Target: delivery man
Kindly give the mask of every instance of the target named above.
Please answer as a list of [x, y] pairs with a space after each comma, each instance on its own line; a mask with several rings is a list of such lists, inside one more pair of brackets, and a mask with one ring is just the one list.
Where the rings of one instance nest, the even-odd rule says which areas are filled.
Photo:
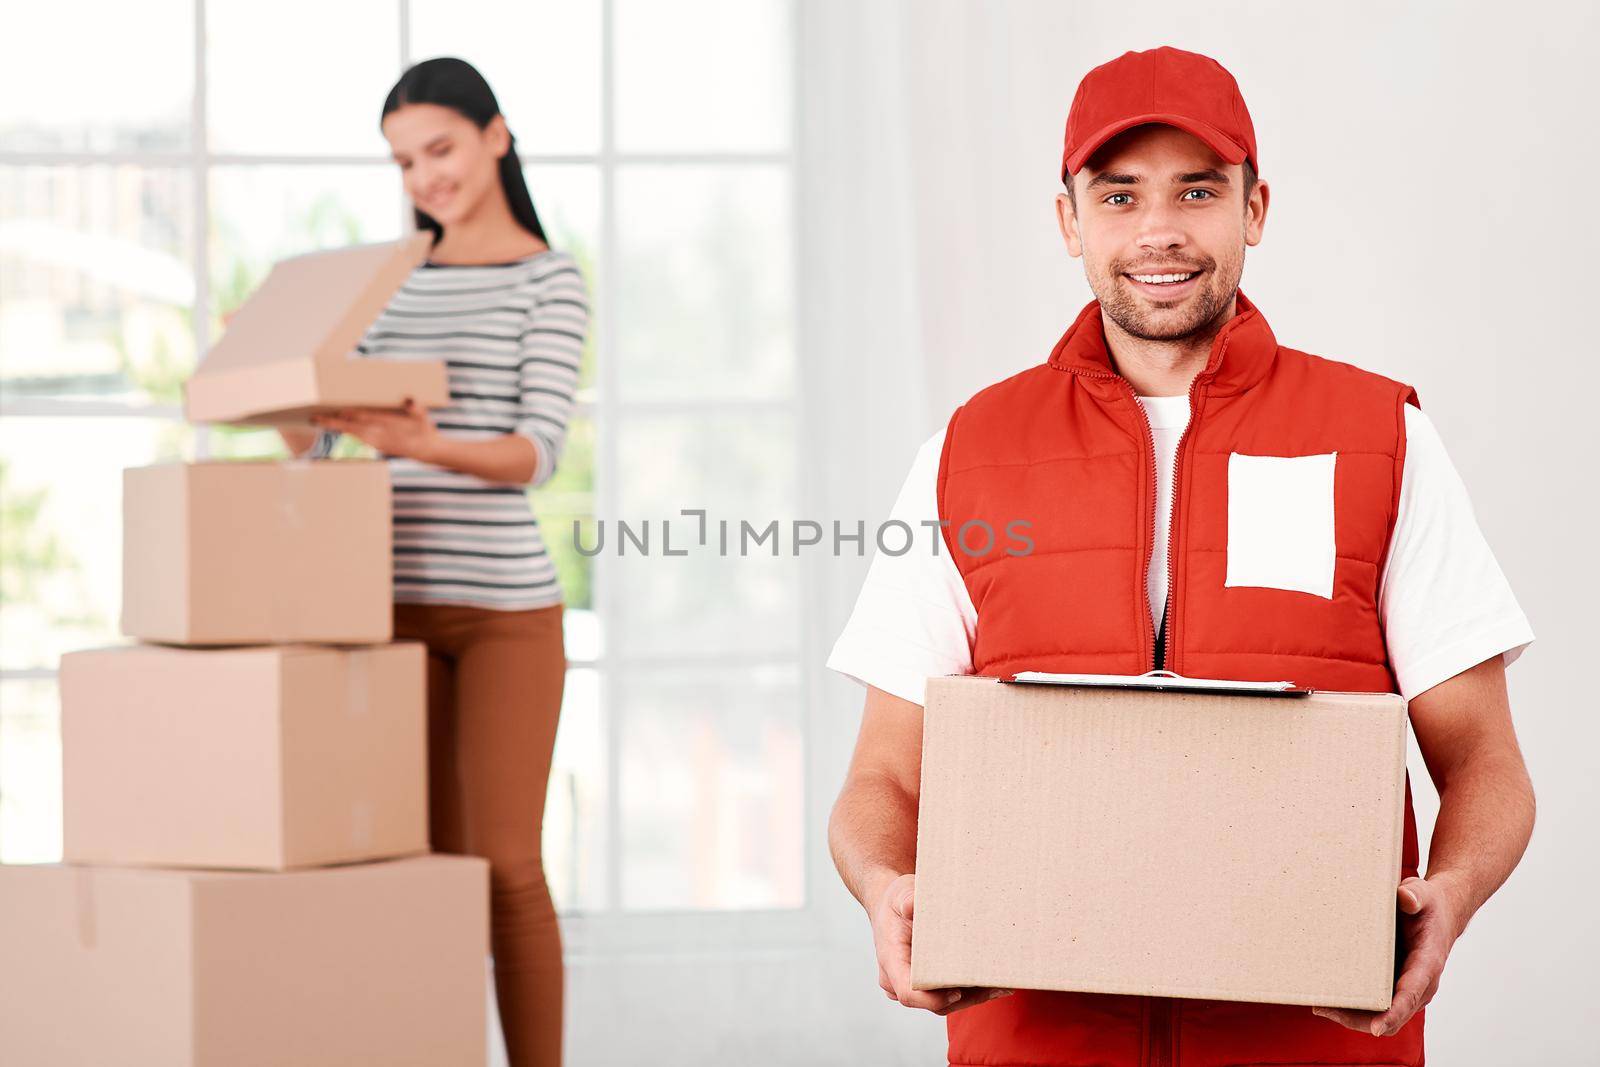
[[[1058, 221], [1070, 255], [1082, 258], [1095, 297], [1041, 364], [976, 393], [920, 451], [894, 508], [894, 519], [940, 532], [937, 549], [878, 555], [828, 665], [868, 685], [858, 744], [829, 828], [838, 871], [870, 917], [883, 991], [904, 1006], [946, 1015], [951, 1065], [1053, 1065], [1423, 1064], [1423, 1017], [1455, 938], [1516, 865], [1532, 832], [1534, 796], [1512, 727], [1503, 671], [1534, 637], [1478, 528], [1465, 490], [1411, 387], [1360, 368], [1280, 346], [1261, 311], [1238, 290], [1246, 247], [1260, 242], [1268, 206], [1251, 119], [1233, 77], [1212, 59], [1166, 47], [1121, 56], [1086, 75], [1067, 116]], [[1159, 667], [1190, 676], [1295, 682], [1324, 690], [1400, 692], [1407, 700], [1414, 733], [1441, 801], [1423, 879], [1408, 781], [1397, 906], [1405, 950], [1392, 1006], [1383, 1012], [1141, 996], [986, 989], [913, 991], [909, 977], [924, 680], [929, 676], [1037, 671], [1136, 675]], [[997, 532], [1026, 520], [1027, 551]]]

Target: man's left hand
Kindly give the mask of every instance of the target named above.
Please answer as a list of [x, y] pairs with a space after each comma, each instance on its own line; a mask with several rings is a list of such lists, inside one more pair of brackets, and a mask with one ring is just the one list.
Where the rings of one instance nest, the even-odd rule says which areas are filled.
[[343, 408], [329, 414], [312, 416], [311, 422], [324, 429], [351, 434], [385, 455], [408, 457], [426, 462], [435, 449], [440, 436], [426, 409], [408, 396], [401, 411], [372, 408]]
[[1435, 875], [1431, 881], [1411, 876], [1400, 883], [1397, 890], [1401, 926], [1408, 951], [1389, 1009], [1382, 1012], [1323, 1007], [1312, 1008], [1314, 1014], [1375, 1036], [1389, 1036], [1398, 1032], [1416, 1012], [1429, 1003], [1437, 991], [1441, 974], [1450, 950], [1464, 925], [1463, 906], [1449, 881], [1443, 875]]

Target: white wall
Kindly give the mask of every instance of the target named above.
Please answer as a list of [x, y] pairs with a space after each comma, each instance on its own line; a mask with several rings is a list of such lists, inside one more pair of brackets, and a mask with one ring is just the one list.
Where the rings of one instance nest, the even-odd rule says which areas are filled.
[[[1414, 383], [1471, 492], [1478, 518], [1538, 636], [1509, 674], [1515, 720], [1540, 802], [1538, 826], [1524, 865], [1476, 918], [1454, 952], [1428, 1019], [1431, 1060], [1466, 1067], [1527, 1063], [1600, 1063], [1577, 1019], [1592, 1015], [1587, 978], [1600, 946], [1594, 913], [1597, 720], [1585, 670], [1595, 657], [1595, 474], [1585, 445], [1597, 389], [1595, 258], [1600, 239], [1592, 182], [1600, 167], [1592, 113], [1600, 29], [1591, 3], [1310, 5], [1231, 2], [1116, 5], [952, 0], [863, 4], [818, 0], [806, 4], [807, 188], [802, 200], [809, 307], [806, 357], [818, 401], [816, 489], [825, 515], [882, 518], [917, 444], [976, 388], [1041, 359], [1090, 292], [1056, 232], [1052, 208], [1066, 108], [1084, 71], [1128, 49], [1170, 44], [1214, 55], [1237, 76], [1253, 114], [1272, 202], [1264, 243], [1250, 252], [1243, 283], [1284, 342]], [[864, 952], [866, 926], [838, 888], [824, 886], [821, 902], [843, 944], [817, 952], [815, 978], [842, 973], [845, 983], [813, 993], [817, 1043], [803, 1055], [776, 1049], [774, 1062], [943, 1062], [940, 1027], [884, 1000]], [[838, 783], [859, 716], [860, 691], [831, 679], [820, 690], [812, 781], [819, 818]], [[842, 559], [820, 587], [825, 647], [848, 613], [866, 562]], [[1424, 767], [1413, 758], [1418, 815], [1425, 838], [1437, 807]], [[781, 1000], [738, 1023], [756, 1034], [793, 1009]]]

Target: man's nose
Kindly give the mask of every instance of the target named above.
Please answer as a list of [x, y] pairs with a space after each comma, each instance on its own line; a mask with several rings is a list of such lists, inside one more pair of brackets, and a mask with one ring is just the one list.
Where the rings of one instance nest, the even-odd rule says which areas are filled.
[[1140, 217], [1136, 238], [1137, 243], [1144, 249], [1157, 252], [1182, 247], [1187, 243], [1187, 237], [1175, 206], [1168, 204], [1153, 204], [1145, 208]]

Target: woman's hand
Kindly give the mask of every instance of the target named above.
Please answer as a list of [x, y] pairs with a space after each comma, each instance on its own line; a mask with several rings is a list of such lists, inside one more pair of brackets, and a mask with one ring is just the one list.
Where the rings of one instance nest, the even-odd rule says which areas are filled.
[[383, 454], [410, 458], [426, 462], [437, 452], [441, 438], [427, 411], [412, 398], [406, 397], [404, 409], [398, 412], [373, 408], [342, 408], [330, 414], [312, 416], [311, 423], [325, 429], [351, 434]]

